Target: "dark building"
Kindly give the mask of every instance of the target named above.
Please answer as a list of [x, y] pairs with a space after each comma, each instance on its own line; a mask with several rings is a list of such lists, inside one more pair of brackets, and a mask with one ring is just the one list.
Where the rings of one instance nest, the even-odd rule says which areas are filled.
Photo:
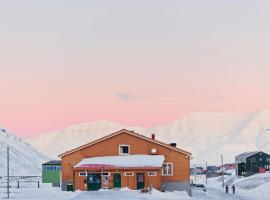
[[270, 155], [265, 153], [261, 151], [254, 151], [252, 152], [245, 152], [235, 157], [235, 163], [236, 175], [239, 176], [248, 176], [257, 173], [262, 172], [266, 170], [269, 170], [270, 164]]

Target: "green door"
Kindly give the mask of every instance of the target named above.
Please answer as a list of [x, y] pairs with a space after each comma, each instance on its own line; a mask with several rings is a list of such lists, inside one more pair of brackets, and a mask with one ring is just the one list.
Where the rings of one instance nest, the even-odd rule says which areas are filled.
[[142, 173], [138, 173], [137, 176], [137, 189], [139, 190], [144, 188], [145, 186], [144, 174]]
[[121, 174], [120, 173], [116, 173], [113, 175], [114, 187], [115, 188], [121, 188]]
[[92, 191], [99, 190], [101, 186], [101, 178], [100, 174], [88, 174], [87, 179], [88, 190]]

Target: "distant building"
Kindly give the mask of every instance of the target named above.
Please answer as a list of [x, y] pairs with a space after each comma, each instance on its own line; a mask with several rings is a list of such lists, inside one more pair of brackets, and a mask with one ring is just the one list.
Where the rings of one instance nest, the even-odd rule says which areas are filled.
[[235, 157], [235, 163], [236, 175], [239, 176], [248, 176], [257, 173], [262, 172], [266, 170], [269, 170], [270, 162], [270, 155], [265, 153], [261, 151], [254, 151], [252, 152], [245, 152]]
[[235, 168], [235, 163], [227, 163], [223, 165], [224, 170], [234, 170]]
[[214, 174], [218, 173], [219, 167], [215, 166], [207, 166], [207, 173], [210, 174]]
[[42, 182], [45, 183], [53, 183], [51, 184], [55, 187], [60, 187], [61, 173], [61, 161], [59, 160], [54, 160], [47, 162], [43, 164], [42, 165]]

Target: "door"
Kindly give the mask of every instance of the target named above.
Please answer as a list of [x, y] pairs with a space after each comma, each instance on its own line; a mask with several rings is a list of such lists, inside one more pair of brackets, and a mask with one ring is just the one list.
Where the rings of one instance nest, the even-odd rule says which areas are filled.
[[88, 187], [88, 190], [92, 191], [99, 190], [101, 186], [101, 180], [100, 176], [101, 178], [100, 174], [88, 174], [87, 179], [88, 179], [87, 183]]
[[144, 188], [145, 186], [144, 174], [142, 173], [138, 173], [137, 176], [137, 189], [139, 190]]
[[121, 174], [119, 173], [115, 173], [113, 176], [114, 188], [121, 188]]

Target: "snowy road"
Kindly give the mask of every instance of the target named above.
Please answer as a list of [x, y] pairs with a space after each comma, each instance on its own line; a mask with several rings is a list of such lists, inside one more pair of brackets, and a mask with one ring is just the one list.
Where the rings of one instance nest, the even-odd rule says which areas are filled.
[[193, 198], [196, 200], [203, 200], [207, 199], [212, 200], [220, 200], [224, 199], [231, 200], [255, 200], [257, 199], [244, 197], [242, 195], [238, 194], [232, 195], [234, 194], [229, 194], [227, 195], [224, 191], [214, 188], [208, 188], [207, 192], [194, 192]]

